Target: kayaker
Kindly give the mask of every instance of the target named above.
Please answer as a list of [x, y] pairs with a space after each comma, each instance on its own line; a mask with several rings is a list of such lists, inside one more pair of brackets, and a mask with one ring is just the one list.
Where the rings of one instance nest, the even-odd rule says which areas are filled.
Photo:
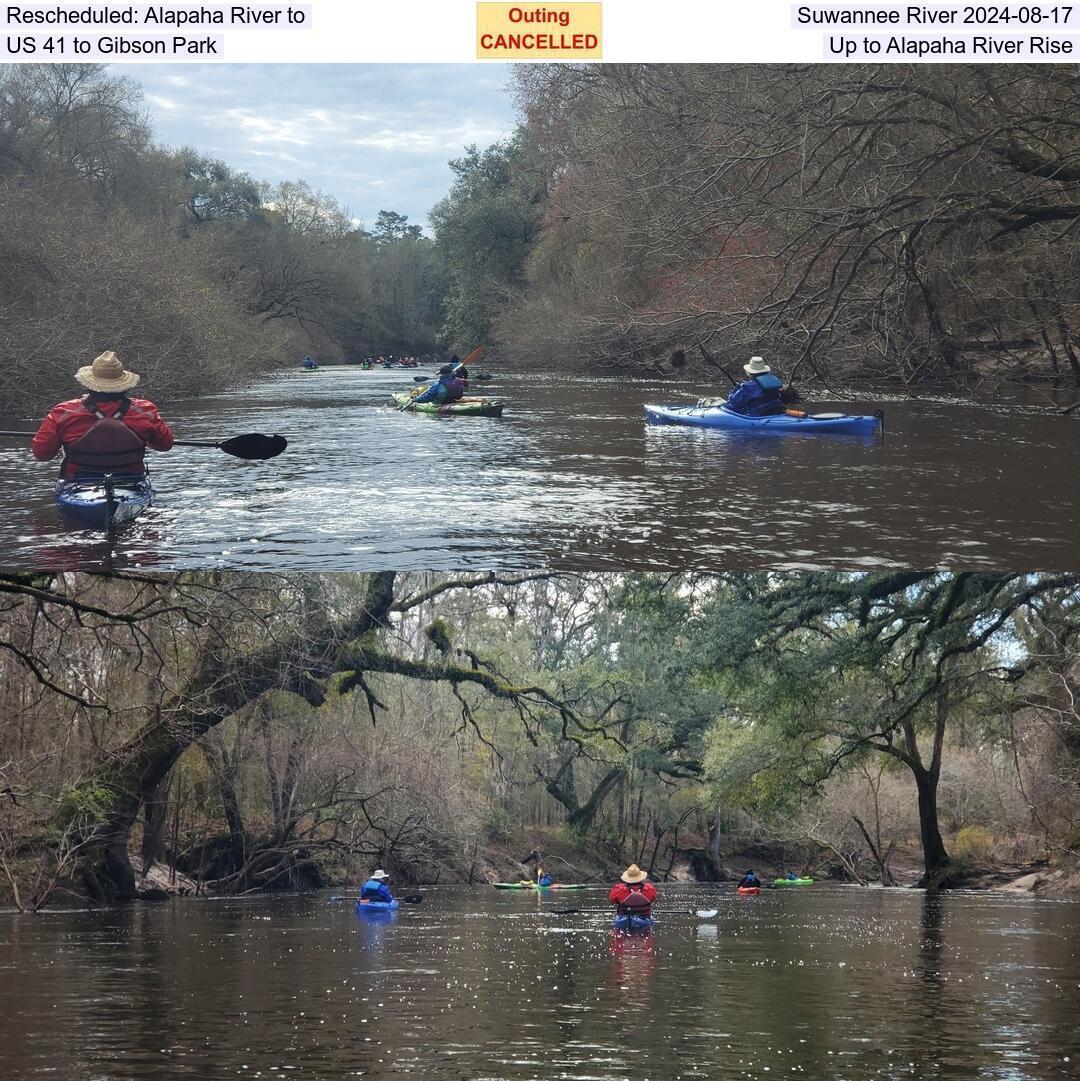
[[765, 416], [783, 413], [785, 408], [783, 397], [784, 384], [771, 370], [762, 357], [755, 355], [743, 369], [750, 378], [743, 382], [728, 395], [726, 408], [747, 416]]
[[360, 892], [360, 901], [373, 901], [387, 903], [391, 903], [394, 898], [388, 883], [390, 877], [388, 873], [380, 868], [373, 872], [371, 876], [362, 886]]
[[65, 452], [60, 474], [67, 479], [79, 475], [100, 476], [107, 473], [123, 476], [141, 476], [145, 474], [144, 454], [147, 447], [166, 452], [173, 447], [174, 435], [150, 400], [129, 397], [127, 392], [140, 382], [140, 375], [126, 370], [116, 352], [106, 351], [97, 357], [92, 364], [78, 369], [74, 379], [89, 391], [85, 396], [59, 403], [49, 411], [32, 440], [31, 451], [39, 461], [51, 461], [61, 450]]
[[763, 884], [752, 869], [747, 871], [738, 884], [738, 888], [760, 888]]
[[787, 881], [795, 881], [799, 878], [795, 873], [790, 872], [785, 876]]
[[647, 881], [648, 873], [632, 863], [621, 876], [620, 882], [613, 887], [609, 894], [609, 901], [617, 907], [617, 915], [629, 915], [650, 918], [652, 905], [657, 900], [657, 891], [654, 885]]
[[443, 365], [439, 370], [439, 378], [415, 398], [416, 404], [429, 402], [441, 405], [460, 400], [464, 394], [466, 383], [457, 376], [450, 365]]
[[541, 869], [538, 869], [538, 874], [537, 883], [539, 887], [544, 888], [551, 887], [553, 884], [553, 880], [552, 876]]
[[318, 366], [314, 359], [309, 356], [304, 356], [302, 363], [304, 368], [310, 370], [315, 370]]

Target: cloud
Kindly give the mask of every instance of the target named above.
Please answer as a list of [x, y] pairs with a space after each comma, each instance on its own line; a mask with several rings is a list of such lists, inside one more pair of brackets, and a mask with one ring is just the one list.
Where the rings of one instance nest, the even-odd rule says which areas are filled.
[[337, 198], [362, 220], [373, 221], [380, 209], [394, 209], [423, 224], [432, 205], [446, 193], [452, 178], [447, 159], [460, 156], [466, 145], [487, 146], [511, 133], [517, 118], [507, 89], [508, 67], [498, 65], [225, 65], [117, 65], [117, 69], [143, 85], [157, 140], [169, 146], [188, 145], [270, 183], [300, 178]]

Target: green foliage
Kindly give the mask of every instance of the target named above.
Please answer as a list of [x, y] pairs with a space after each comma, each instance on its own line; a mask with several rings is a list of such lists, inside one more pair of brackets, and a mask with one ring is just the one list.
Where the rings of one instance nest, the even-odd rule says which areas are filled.
[[482, 827], [487, 837], [494, 841], [501, 842], [509, 841], [514, 835], [519, 826], [513, 815], [503, 807], [493, 807], [488, 812]]
[[458, 352], [468, 350], [475, 344], [490, 340], [496, 317], [510, 295], [520, 286], [524, 264], [539, 227], [541, 182], [535, 168], [530, 165], [529, 146], [521, 131], [484, 151], [470, 146], [463, 157], [449, 162], [455, 177], [449, 194], [433, 208], [430, 217], [439, 251], [449, 274], [441, 334]]
[[50, 825], [54, 841], [58, 841], [65, 832], [72, 831], [79, 833], [91, 830], [103, 824], [116, 805], [118, 796], [114, 789], [100, 782], [89, 781], [69, 788], [61, 798], [58, 811]]

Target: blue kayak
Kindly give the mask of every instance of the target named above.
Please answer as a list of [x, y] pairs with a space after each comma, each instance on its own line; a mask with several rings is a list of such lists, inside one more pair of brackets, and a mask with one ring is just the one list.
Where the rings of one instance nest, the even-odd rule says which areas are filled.
[[655, 424], [671, 424], [739, 431], [763, 431], [775, 433], [792, 433], [878, 435], [884, 431], [884, 414], [880, 411], [872, 415], [852, 415], [836, 413], [809, 414], [797, 417], [784, 414], [765, 416], [747, 416], [728, 409], [725, 404], [699, 403], [695, 405], [648, 405], [644, 407], [647, 422]]
[[654, 918], [630, 914], [616, 915], [613, 921], [613, 929], [626, 933], [643, 932], [652, 929], [654, 922]]
[[355, 906], [357, 913], [374, 914], [394, 911], [399, 908], [399, 903], [396, 899], [390, 902], [371, 901], [363, 900], [358, 901]]
[[133, 520], [152, 504], [153, 490], [149, 477], [116, 476], [112, 477], [79, 477], [57, 481], [56, 502], [60, 510], [86, 527], [108, 531]]

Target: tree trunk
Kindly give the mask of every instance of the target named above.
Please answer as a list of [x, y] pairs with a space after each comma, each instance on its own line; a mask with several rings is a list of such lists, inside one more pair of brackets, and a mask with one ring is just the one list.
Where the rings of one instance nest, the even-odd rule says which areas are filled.
[[918, 885], [927, 888], [939, 888], [942, 884], [945, 871], [951, 862], [940, 833], [937, 803], [937, 778], [934, 772], [920, 767], [912, 770], [917, 787], [920, 824], [920, 833], [924, 859], [924, 875]]
[[600, 781], [587, 801], [569, 815], [568, 822], [570, 826], [583, 832], [589, 829], [608, 794], [621, 781], [625, 774], [624, 767], [618, 766], [612, 768]]
[[167, 791], [157, 789], [145, 803], [143, 813], [143, 834], [140, 854], [142, 866], [142, 874], [146, 875], [153, 863], [160, 860], [164, 853], [164, 842], [168, 802]]

